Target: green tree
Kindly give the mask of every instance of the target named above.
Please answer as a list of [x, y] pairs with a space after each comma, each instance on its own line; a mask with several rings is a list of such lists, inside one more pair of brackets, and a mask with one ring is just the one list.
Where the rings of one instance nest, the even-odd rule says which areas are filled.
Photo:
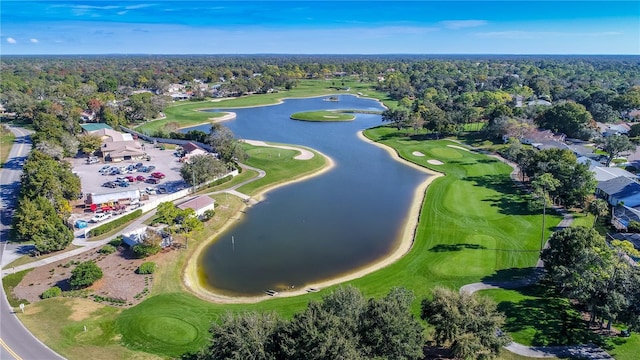
[[88, 134], [86, 135], [82, 135], [78, 136], [79, 148], [84, 154], [92, 155], [96, 150], [100, 149], [102, 142], [101, 138], [97, 136]]
[[86, 287], [92, 285], [96, 281], [102, 278], [103, 273], [100, 267], [93, 261], [87, 261], [81, 263], [73, 269], [71, 273], [71, 277], [69, 281], [71, 287], [76, 289]]
[[158, 205], [156, 212], [156, 216], [154, 220], [156, 222], [163, 223], [168, 225], [172, 225], [176, 223], [177, 218], [181, 215], [181, 210], [175, 206], [172, 202], [163, 202]]
[[405, 108], [397, 107], [399, 108], [391, 108], [383, 111], [382, 116], [382, 121], [391, 123], [398, 130], [408, 127], [411, 123], [411, 117], [409, 111]]
[[612, 160], [620, 155], [620, 154], [631, 151], [636, 149], [636, 145], [632, 143], [626, 135], [610, 135], [612, 136], [605, 137], [598, 142], [601, 149], [607, 153], [607, 157], [606, 166], [609, 166]]
[[214, 123], [211, 128], [210, 132], [207, 139], [208, 144], [212, 146], [215, 152], [218, 154], [220, 161], [225, 164], [236, 164], [237, 162], [241, 162], [246, 158], [246, 154], [240, 145], [239, 140], [235, 138], [235, 136], [231, 130], [220, 124]]
[[74, 236], [70, 229], [64, 224], [62, 220], [57, 214], [51, 203], [43, 197], [39, 196], [32, 200], [28, 198], [23, 198], [20, 200], [13, 219], [13, 230], [16, 236], [16, 240], [20, 242], [33, 241], [38, 252], [45, 253], [62, 250], [68, 246], [72, 241]]
[[595, 227], [599, 218], [607, 215], [609, 211], [609, 204], [605, 200], [601, 199], [593, 199], [589, 204], [587, 209], [589, 213], [594, 214], [594, 219], [593, 226]]
[[404, 288], [393, 288], [386, 296], [380, 299], [370, 299], [367, 303], [362, 322], [360, 333], [365, 355], [369, 358], [392, 359], [422, 359], [425, 340], [422, 326], [411, 312], [411, 305], [415, 298], [412, 292]]
[[563, 102], [549, 108], [537, 117], [535, 121], [540, 127], [551, 130], [555, 132], [563, 133], [570, 137], [587, 140], [590, 136], [589, 128], [593, 127], [593, 120], [591, 115], [583, 105], [572, 102]]
[[421, 306], [421, 316], [434, 327], [434, 337], [438, 344], [450, 347], [455, 357], [463, 359], [490, 359], [496, 357], [502, 347], [512, 342], [509, 336], [498, 334], [496, 330], [504, 326], [505, 316], [497, 311], [497, 305], [488, 298], [478, 297], [465, 293], [461, 293], [441, 287], [437, 287], [432, 290], [433, 298], [423, 300]]
[[202, 184], [220, 177], [228, 172], [228, 169], [225, 163], [214, 156], [209, 154], [204, 154], [202, 155], [196, 155], [189, 158], [189, 161], [184, 163], [180, 169], [180, 173], [184, 181], [192, 186], [196, 186]]
[[197, 354], [196, 359], [200, 360], [217, 359], [252, 360], [263, 360], [276, 359], [276, 335], [281, 323], [277, 314], [271, 313], [245, 313], [237, 315], [226, 313], [222, 318], [220, 323], [214, 323], [209, 331], [212, 335], [210, 344]]

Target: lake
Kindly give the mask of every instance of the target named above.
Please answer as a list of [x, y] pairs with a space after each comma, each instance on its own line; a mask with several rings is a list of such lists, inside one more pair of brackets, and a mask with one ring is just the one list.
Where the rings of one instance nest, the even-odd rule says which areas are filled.
[[[263, 201], [248, 208], [241, 221], [218, 236], [216, 241], [207, 247], [199, 260], [199, 275], [204, 286], [217, 293], [235, 296], [248, 296], [261, 295], [267, 289], [281, 290], [293, 287], [297, 288], [336, 277], [363, 267], [384, 257], [396, 247], [417, 186], [425, 180], [428, 175], [393, 159], [385, 150], [365, 142], [357, 137], [357, 132], [381, 124], [381, 116], [373, 114], [356, 114], [356, 120], [349, 122], [308, 122], [291, 120], [289, 115], [302, 111], [340, 109], [384, 110], [378, 101], [340, 94], [338, 102], [325, 101], [321, 98], [289, 99], [278, 105], [238, 109], [218, 109], [214, 111], [234, 111], [237, 116], [235, 120], [224, 122], [238, 138], [307, 146], [325, 154], [333, 159], [336, 166], [330, 171], [316, 177], [269, 191]], [[209, 125], [184, 130], [196, 129], [209, 132]]]

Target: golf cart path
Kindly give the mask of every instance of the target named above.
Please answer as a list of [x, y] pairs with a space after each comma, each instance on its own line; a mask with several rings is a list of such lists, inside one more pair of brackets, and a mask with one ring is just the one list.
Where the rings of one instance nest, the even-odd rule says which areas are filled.
[[[504, 347], [511, 352], [523, 356], [534, 358], [551, 358], [555, 357], [564, 358], [581, 358], [595, 360], [614, 359], [608, 353], [601, 348], [593, 344], [589, 344], [565, 346], [529, 346], [514, 342]], [[536, 270], [527, 278], [509, 281], [487, 281], [469, 284], [465, 285], [460, 288], [460, 293], [474, 294], [477, 291], [495, 289], [503, 289], [510, 290], [528, 286], [537, 282], [543, 274], [543, 263], [540, 258], [536, 265]], [[524, 189], [524, 185], [518, 176], [519, 172], [518, 165], [505, 159], [498, 155], [489, 153], [480, 149], [469, 147], [471, 150], [483, 153], [509, 165], [513, 168], [510, 176], [517, 186]], [[562, 208], [553, 205], [554, 210], [564, 217], [554, 230], [554, 232], [571, 226], [573, 220], [573, 216]], [[544, 249], [549, 246], [548, 240], [544, 243]]]

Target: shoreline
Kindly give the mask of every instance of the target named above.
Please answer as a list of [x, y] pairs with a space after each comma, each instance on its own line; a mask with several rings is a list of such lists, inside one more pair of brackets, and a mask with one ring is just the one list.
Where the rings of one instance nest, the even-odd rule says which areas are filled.
[[[228, 219], [220, 228], [204, 241], [198, 244], [196, 248], [185, 264], [182, 276], [183, 280], [183, 284], [189, 292], [200, 298], [211, 302], [225, 304], [253, 303], [271, 298], [268, 295], [252, 297], [241, 297], [229, 296], [213, 292], [200, 284], [197, 267], [199, 258], [204, 248], [216, 240], [219, 235], [227, 230], [237, 222], [241, 220], [243, 212], [252, 204], [244, 203], [233, 216]], [[260, 191], [251, 197], [258, 202], [263, 201], [266, 197], [267, 193], [280, 187], [307, 180], [314, 177], [319, 176], [329, 171], [335, 167], [335, 163], [332, 158], [314, 149], [314, 153], [325, 158], [326, 163], [323, 167], [316, 171], [285, 182], [274, 184]], [[303, 149], [309, 152], [308, 148], [301, 146], [286, 146], [292, 148], [304, 153]], [[259, 146], [280, 147], [279, 145], [274, 145], [266, 144]]]
[[[299, 289], [280, 292], [275, 296], [264, 295], [247, 297], [225, 295], [213, 292], [200, 285], [197, 276], [197, 262], [204, 246], [209, 244], [217, 236], [233, 224], [232, 220], [240, 220], [241, 216], [233, 216], [208, 240], [200, 244], [188, 261], [183, 274], [183, 282], [187, 289], [199, 298], [219, 304], [243, 304], [254, 303], [276, 298], [297, 296], [309, 293], [311, 288], [315, 291], [331, 286], [357, 279], [395, 263], [410, 251], [415, 240], [415, 233], [428, 187], [432, 181], [443, 175], [443, 174], [416, 164], [401, 158], [394, 149], [366, 138], [361, 130], [357, 134], [359, 139], [379, 147], [387, 151], [393, 159], [412, 167], [430, 176], [415, 189], [413, 199], [406, 219], [399, 232], [398, 239], [393, 243], [397, 246], [387, 255], [377, 261], [330, 279], [318, 281], [310, 284], [306, 284]], [[256, 194], [255, 198], [262, 200], [266, 192], [278, 187], [287, 185], [297, 181], [302, 181], [310, 177], [317, 176], [327, 171], [334, 166], [333, 161], [325, 155], [321, 154], [330, 161], [330, 165], [312, 174], [268, 188]], [[249, 206], [244, 204], [239, 211], [238, 215]]]

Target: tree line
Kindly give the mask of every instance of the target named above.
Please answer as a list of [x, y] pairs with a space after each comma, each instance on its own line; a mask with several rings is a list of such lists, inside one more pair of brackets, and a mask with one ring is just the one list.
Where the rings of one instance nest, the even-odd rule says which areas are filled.
[[[411, 312], [411, 305], [414, 300], [413, 293], [405, 288], [392, 288], [385, 297], [367, 299], [354, 287], [343, 287], [325, 296], [319, 301], [311, 301], [305, 310], [295, 314], [292, 319], [286, 320], [274, 313], [256, 313], [226, 314], [212, 324], [210, 329], [211, 337], [210, 343], [198, 352], [183, 355], [181, 359], [198, 360], [221, 359], [319, 359], [423, 359], [426, 341], [424, 324]], [[496, 304], [487, 299], [459, 293], [445, 288], [434, 288], [432, 299], [423, 299], [421, 317], [435, 328], [436, 344], [448, 347], [453, 357], [467, 359], [493, 359], [511, 339], [497, 330], [504, 324], [504, 316], [496, 311]]]

